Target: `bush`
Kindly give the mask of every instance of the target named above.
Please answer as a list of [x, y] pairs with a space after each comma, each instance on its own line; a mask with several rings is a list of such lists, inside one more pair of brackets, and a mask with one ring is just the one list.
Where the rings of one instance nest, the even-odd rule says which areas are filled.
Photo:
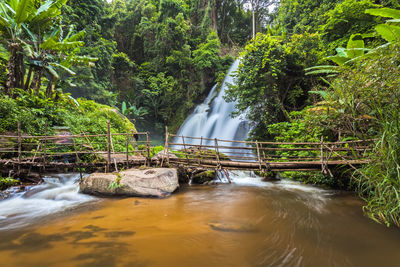
[[20, 182], [17, 180], [10, 178], [4, 178], [0, 177], [0, 190], [4, 190], [10, 187], [18, 185]]

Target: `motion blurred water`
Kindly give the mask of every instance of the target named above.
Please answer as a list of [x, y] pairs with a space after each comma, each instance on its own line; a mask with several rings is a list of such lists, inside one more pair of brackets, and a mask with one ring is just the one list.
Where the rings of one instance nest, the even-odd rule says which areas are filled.
[[[26, 209], [29, 213], [12, 222], [30, 221], [30, 225], [13, 229], [0, 230], [0, 254], [2, 266], [363, 266], [397, 266], [400, 261], [400, 233], [398, 229], [386, 227], [375, 223], [363, 216], [361, 208], [362, 202], [351, 194], [325, 190], [289, 181], [265, 182], [258, 178], [242, 177], [233, 177], [237, 183], [212, 186], [185, 186], [177, 193], [166, 199], [145, 199], [141, 198], [105, 199], [85, 203], [86, 208], [68, 206], [59, 209], [55, 216], [45, 216], [47, 220], [29, 220], [28, 216], [37, 214]], [[54, 196], [49, 198], [45, 197], [46, 201], [56, 201]]]
[[[249, 122], [242, 116], [235, 117], [231, 117], [232, 112], [235, 111], [236, 102], [226, 102], [224, 97], [229, 84], [235, 84], [235, 78], [232, 76], [237, 70], [241, 61], [236, 60], [231, 67], [220, 89], [219, 93], [217, 93], [217, 85], [214, 86], [203, 103], [196, 107], [195, 111], [187, 118], [180, 128], [177, 135], [179, 136], [200, 137], [212, 139], [217, 138], [217, 139], [242, 141], [246, 139], [250, 130]], [[184, 141], [191, 144], [200, 144], [200, 140], [188, 139]], [[204, 140], [203, 145], [213, 144], [214, 140]], [[233, 146], [238, 145], [235, 143], [225, 143], [226, 146]], [[177, 137], [175, 141], [181, 143], [182, 143], [182, 138]]]
[[14, 193], [12, 197], [6, 200], [0, 201], [0, 230], [13, 229], [28, 225], [36, 219], [48, 215], [74, 207], [94, 199], [93, 197], [87, 195], [79, 194], [79, 187], [78, 182], [80, 177], [79, 174], [61, 174], [43, 178], [44, 182], [40, 185], [31, 187], [26, 191]]

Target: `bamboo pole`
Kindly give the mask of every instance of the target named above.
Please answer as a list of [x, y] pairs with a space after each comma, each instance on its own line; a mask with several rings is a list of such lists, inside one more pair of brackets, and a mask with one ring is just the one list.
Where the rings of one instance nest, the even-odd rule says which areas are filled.
[[22, 155], [21, 150], [22, 152], [22, 148], [21, 141], [22, 143], [21, 136], [21, 124], [18, 120], [18, 176], [20, 175], [21, 171], [21, 167]]
[[202, 148], [203, 138], [201, 137], [199, 149], [199, 159], [198, 163], [199, 167], [201, 167], [200, 160], [202, 157]]
[[[31, 161], [32, 164], [35, 160], [36, 158], [36, 156], [38, 152], [41, 147], [41, 142], [39, 141], [37, 148]], [[30, 165], [27, 176], [29, 176], [31, 171], [32, 165]]]
[[44, 138], [43, 151], [44, 151], [43, 158], [43, 172], [45, 171], [46, 161], [47, 144], [47, 129], [48, 125], [46, 121], [45, 126], [45, 134]]
[[150, 136], [149, 132], [146, 132], [146, 136], [147, 150], [147, 158], [148, 162], [147, 165], [150, 166], [151, 164], [150, 149], [150, 139], [149, 134]]
[[169, 165], [169, 145], [168, 147], [169, 142], [168, 141], [169, 139], [168, 126], [165, 126], [165, 142], [164, 151], [164, 155], [162, 156], [161, 167], [163, 167], [164, 159], [165, 157], [167, 160], [167, 165]]
[[229, 172], [225, 169], [223, 169], [224, 172], [227, 178], [229, 183], [231, 183], [231, 178], [230, 180]]
[[257, 155], [259, 164], [259, 168], [261, 172], [262, 170], [262, 164], [261, 160], [260, 153], [259, 143], [257, 142], [256, 141]]
[[184, 136], [182, 136], [182, 140], [184, 148], [185, 153], [185, 157], [187, 161], [188, 165], [190, 165], [188, 155], [186, 148]]
[[130, 136], [127, 131], [126, 140], [126, 168], [129, 169], [129, 146]]
[[321, 136], [320, 146], [320, 150], [321, 156], [320, 154], [321, 167], [321, 171], [323, 174], [327, 174], [326, 167], [324, 161], [324, 143], [323, 136]]
[[[314, 145], [319, 147], [320, 143], [321, 142], [296, 142], [298, 143], [290, 142], [258, 142], [259, 144], [268, 145]], [[338, 142], [325, 142], [325, 144], [330, 144], [328, 145], [337, 144], [342, 144], [363, 143], [367, 143], [376, 141], [379, 139], [367, 139], [365, 140], [357, 140]], [[219, 139], [219, 142], [235, 143], [254, 144], [257, 142], [255, 141], [245, 141], [227, 140]], [[201, 138], [199, 137], [190, 137], [186, 136], [186, 138], [200, 140]], [[203, 138], [205, 140], [210, 140], [208, 141], [215, 140], [212, 138]], [[176, 137], [180, 137], [182, 136], [170, 134], [172, 135], [170, 136]]]
[[107, 174], [110, 170], [111, 154], [111, 144], [110, 146], [111, 135], [110, 122], [108, 119], [107, 124], [107, 159], [106, 168], [106, 172]]
[[[296, 148], [282, 148], [278, 147], [274, 148], [268, 147], [269, 148], [265, 147], [260, 148], [261, 151], [320, 151], [320, 147], [321, 143], [319, 143], [319, 147], [311, 148], [306, 148], [302, 147]], [[219, 145], [220, 150], [221, 149], [225, 149], [244, 150], [249, 150], [253, 151], [256, 149], [252, 147], [245, 147], [239, 146], [241, 147], [229, 146], [223, 146]], [[336, 148], [335, 151], [364, 151], [364, 149], [356, 148], [357, 149], [347, 148]], [[204, 145], [201, 147], [208, 148], [215, 148], [215, 145]], [[180, 143], [170, 143], [170, 145], [182, 146], [184, 144]], [[190, 145], [194, 147], [199, 147], [199, 145], [192, 144], [194, 145]], [[259, 144], [265, 144], [260, 142]]]
[[110, 135], [110, 141], [112, 152], [113, 156], [114, 154], [113, 162], [114, 160], [115, 171], [118, 172], [118, 168], [115, 156], [115, 152], [114, 148], [113, 143], [112, 135]]
[[93, 151], [97, 159], [102, 159], [98, 154], [94, 147], [92, 143], [88, 137], [83, 130], [81, 133], [85, 138], [90, 147]]
[[216, 157], [218, 162], [218, 166], [219, 168], [221, 167], [219, 154], [218, 143], [217, 139], [216, 138], [214, 139], [215, 145]]

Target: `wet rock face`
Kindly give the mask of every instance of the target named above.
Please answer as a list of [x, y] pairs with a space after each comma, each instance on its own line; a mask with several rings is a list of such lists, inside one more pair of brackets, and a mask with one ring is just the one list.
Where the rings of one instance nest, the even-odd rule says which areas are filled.
[[140, 170], [134, 169], [127, 170], [119, 173], [93, 173], [82, 181], [80, 185], [80, 190], [82, 193], [98, 195], [117, 196], [136, 196], [159, 197], [164, 197], [169, 195], [177, 189], [179, 185], [178, 180], [177, 170], [170, 168], [155, 168], [153, 169]]
[[209, 182], [214, 180], [215, 178], [215, 171], [211, 171], [213, 170], [209, 171], [205, 171], [195, 174], [192, 179], [192, 183], [195, 184], [202, 184], [209, 183]]

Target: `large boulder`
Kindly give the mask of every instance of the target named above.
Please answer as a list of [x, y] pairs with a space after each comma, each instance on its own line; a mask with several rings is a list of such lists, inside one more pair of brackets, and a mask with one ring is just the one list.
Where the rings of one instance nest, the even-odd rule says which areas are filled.
[[121, 196], [139, 196], [162, 197], [168, 196], [177, 189], [179, 185], [178, 180], [177, 170], [170, 168], [155, 168], [151, 169], [141, 170], [135, 169], [131, 169], [117, 173], [94, 173], [83, 180], [80, 184], [80, 191], [83, 193], [98, 195]]

